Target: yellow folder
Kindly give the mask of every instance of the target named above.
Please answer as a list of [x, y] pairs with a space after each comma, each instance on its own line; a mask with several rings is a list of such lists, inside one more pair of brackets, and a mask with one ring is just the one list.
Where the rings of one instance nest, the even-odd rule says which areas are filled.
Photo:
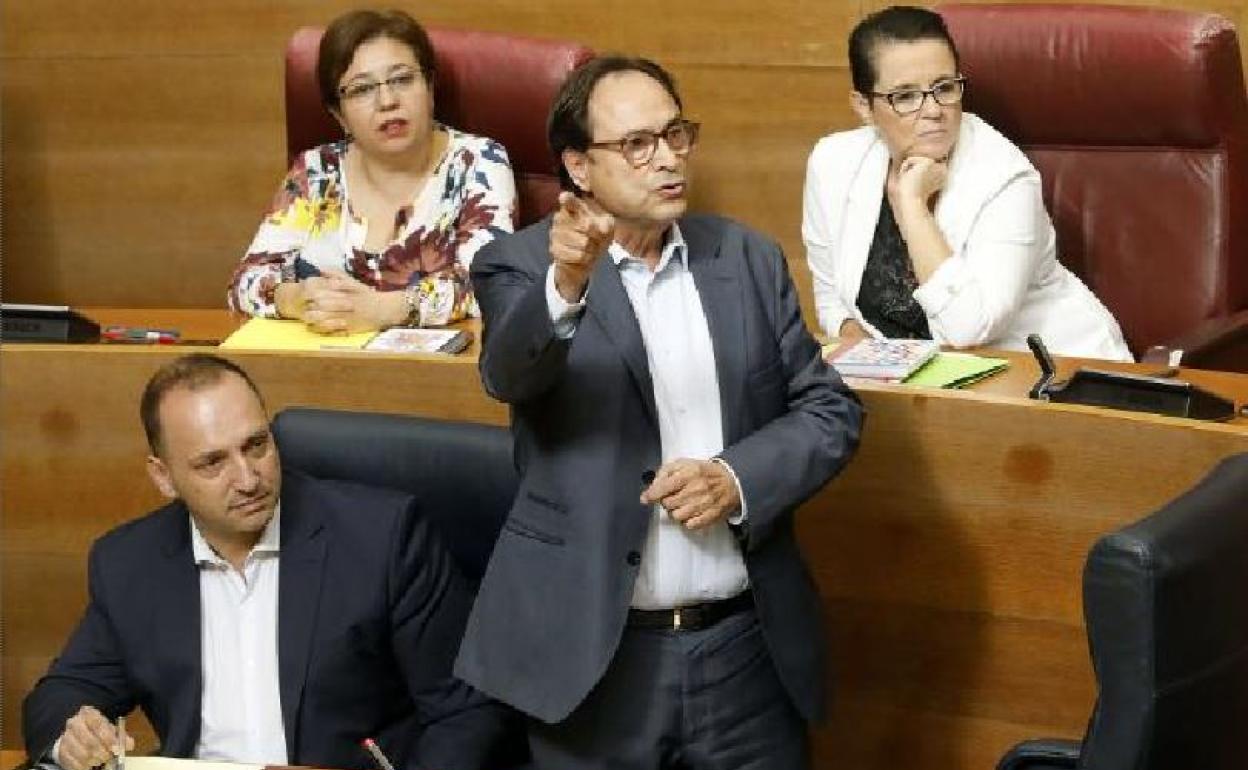
[[287, 351], [360, 350], [377, 334], [371, 331], [342, 335], [324, 335], [311, 331], [301, 321], [260, 318], [252, 318], [222, 342], [219, 347], [225, 350], [266, 350]]

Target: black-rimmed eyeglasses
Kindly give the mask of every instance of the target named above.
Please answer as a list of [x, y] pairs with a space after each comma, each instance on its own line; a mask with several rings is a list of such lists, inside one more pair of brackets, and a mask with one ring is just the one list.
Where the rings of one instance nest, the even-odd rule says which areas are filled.
[[672, 153], [678, 156], [686, 155], [696, 142], [700, 125], [695, 122], [677, 118], [660, 131], [638, 130], [630, 132], [620, 139], [592, 142], [588, 143], [587, 148], [598, 149], [610, 149], [621, 153], [628, 162], [636, 168], [647, 164], [653, 159], [660, 138], [664, 140]]
[[380, 81], [365, 80], [350, 83], [339, 88], [338, 93], [342, 100], [360, 103], [376, 100], [380, 95], [382, 85], [387, 86], [393, 93], [404, 93], [411, 89], [421, 76], [418, 71], [408, 70], [401, 70]]
[[929, 95], [938, 106], [952, 106], [960, 103], [964, 93], [966, 80], [965, 76], [959, 76], [937, 80], [928, 89], [908, 88], [897, 89], [886, 93], [868, 92], [870, 96], [885, 99], [896, 114], [904, 116], [918, 112]]

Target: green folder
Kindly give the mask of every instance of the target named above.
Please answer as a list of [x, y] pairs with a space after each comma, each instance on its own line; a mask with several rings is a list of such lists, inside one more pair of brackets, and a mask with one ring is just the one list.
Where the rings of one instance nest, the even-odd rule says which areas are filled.
[[1010, 363], [1005, 359], [982, 357], [971, 354], [951, 352], [941, 352], [930, 361], [904, 381], [904, 384], [928, 387], [949, 388], [964, 388], [1007, 368]]

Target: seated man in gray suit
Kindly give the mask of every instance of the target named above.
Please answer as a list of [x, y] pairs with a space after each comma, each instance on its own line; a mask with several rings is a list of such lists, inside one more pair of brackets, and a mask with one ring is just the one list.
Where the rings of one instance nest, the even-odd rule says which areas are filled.
[[680, 97], [668, 72], [646, 60], [604, 56], [582, 66], [561, 88], [548, 123], [551, 146], [561, 160], [564, 191], [554, 217], [486, 246], [473, 261], [472, 278], [486, 325], [480, 369], [487, 392], [510, 405], [520, 487], [484, 578], [455, 668], [461, 678], [530, 715], [530, 744], [540, 770], [610, 768], [804, 768], [809, 762], [804, 722], [821, 714], [825, 676], [819, 601], [793, 536], [793, 510], [839, 472], [856, 448], [863, 415], [858, 401], [823, 360], [803, 321], [783, 255], [772, 240], [721, 217], [686, 214], [689, 159], [699, 127], [683, 115]]
[[352, 768], [373, 766], [360, 741], [371, 736], [399, 768], [479, 768], [502, 726], [502, 708], [448, 676], [472, 598], [426, 518], [418, 514], [410, 497], [397, 492], [283, 473], [260, 394], [243, 370], [225, 359], [201, 354], [179, 358], [157, 371], [146, 387], [140, 409], [151, 452], [146, 464], [153, 482], [173, 503], [102, 536], [90, 551], [87, 610], [64, 650], [24, 702], [24, 734], [29, 757], [53, 761], [66, 770], [86, 770], [113, 757], [119, 738], [110, 720], [141, 706], [155, 728], [163, 755], [264, 764]]

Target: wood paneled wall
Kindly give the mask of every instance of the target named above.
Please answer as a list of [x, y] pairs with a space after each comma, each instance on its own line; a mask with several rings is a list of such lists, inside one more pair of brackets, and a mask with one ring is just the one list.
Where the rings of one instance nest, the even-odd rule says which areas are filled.
[[[284, 115], [282, 103], [282, 51], [289, 33], [303, 24], [322, 24], [361, 2], [338, 0], [213, 0], [9, 0], [0, 12], [2, 195], [4, 297], [11, 301], [142, 307], [221, 307], [230, 270], [244, 250], [284, 169]], [[879, 0], [710, 0], [704, 3], [640, 0], [625, 3], [578, 0], [443, 0], [418, 4], [397, 2], [426, 23], [577, 39], [597, 49], [642, 53], [669, 65], [681, 83], [689, 113], [704, 123], [704, 139], [696, 160], [695, 207], [731, 215], [773, 235], [784, 245], [809, 308], [809, 285], [799, 233], [801, 188], [806, 156], [818, 136], [854, 125], [847, 103], [846, 35], [858, 17], [885, 4]], [[1189, 0], [1181, 5], [1223, 13], [1248, 30], [1248, 0]]]

